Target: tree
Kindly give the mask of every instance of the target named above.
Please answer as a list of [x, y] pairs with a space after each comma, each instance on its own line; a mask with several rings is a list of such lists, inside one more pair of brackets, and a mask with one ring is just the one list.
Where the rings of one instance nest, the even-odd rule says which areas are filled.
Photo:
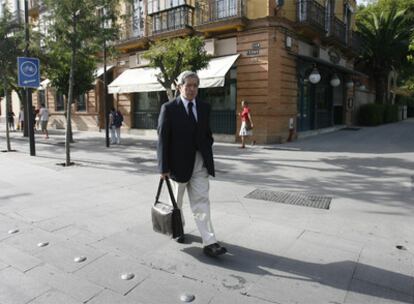
[[392, 7], [387, 11], [378, 11], [373, 7], [367, 7], [372, 10], [362, 18], [357, 18], [357, 28], [362, 37], [364, 48], [362, 55], [358, 58], [357, 63], [362, 64], [375, 81], [376, 89], [376, 102], [383, 103], [388, 101], [388, 75], [394, 69], [398, 72], [402, 66], [408, 62], [409, 48], [409, 40], [413, 30], [413, 26], [407, 21], [406, 10], [397, 11], [397, 7]]
[[0, 18], [0, 63], [1, 79], [3, 95], [6, 100], [6, 133], [7, 151], [11, 151], [10, 135], [8, 121], [8, 113], [11, 109], [10, 96], [11, 98], [11, 89], [15, 84], [17, 77], [17, 58], [20, 54], [22, 38], [21, 35], [21, 28], [19, 25], [6, 8], [2, 18]]
[[200, 37], [188, 37], [184, 38], [176, 38], [157, 41], [150, 46], [149, 50], [144, 53], [144, 58], [149, 59], [151, 67], [159, 68], [160, 72], [157, 76], [158, 81], [166, 90], [167, 94], [170, 99], [174, 98], [174, 93], [172, 87], [176, 85], [176, 81], [181, 72], [185, 70], [190, 70], [195, 72], [203, 68], [207, 67], [210, 57], [206, 52], [204, 48], [204, 40]]
[[[118, 31], [116, 19], [118, 15], [117, 10], [119, 0], [45, 0], [45, 4], [50, 14], [50, 23], [49, 34], [45, 39], [47, 47], [45, 51], [49, 59], [46, 73], [53, 86], [66, 97], [67, 101], [66, 110], [66, 136], [65, 145], [66, 159], [65, 166], [71, 165], [70, 157], [71, 128], [71, 106], [74, 101], [74, 96], [78, 96], [84, 94], [91, 89], [95, 77], [94, 72], [96, 68], [98, 59], [97, 55], [101, 49], [103, 39], [111, 40], [115, 38]], [[112, 21], [113, 26], [109, 29], [101, 27], [102, 23], [109, 19]], [[99, 14], [98, 8], [105, 8], [106, 15]]]

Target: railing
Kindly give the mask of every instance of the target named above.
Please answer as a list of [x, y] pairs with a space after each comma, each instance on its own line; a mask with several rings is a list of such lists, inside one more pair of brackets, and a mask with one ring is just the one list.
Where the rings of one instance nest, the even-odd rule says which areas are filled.
[[299, 23], [308, 24], [315, 27], [323, 32], [325, 29], [325, 7], [320, 4], [314, 0], [297, 0], [297, 19]]
[[194, 11], [192, 7], [186, 6], [182, 6], [177, 8], [155, 14], [152, 15], [152, 33], [157, 34], [163, 32], [171, 31], [193, 26], [193, 13]]
[[334, 17], [331, 22], [329, 32], [329, 36], [330, 36], [336, 39], [345, 46], [347, 44], [346, 31], [346, 27], [345, 23], [340, 20], [336, 17]]
[[355, 53], [360, 53], [362, 50], [362, 39], [359, 33], [354, 31], [352, 31], [352, 35], [350, 41], [350, 45], [352, 49]]
[[131, 18], [124, 22], [126, 23], [120, 28], [123, 30], [121, 30], [119, 39], [121, 42], [130, 40], [140, 38], [144, 36], [144, 25], [143, 20], [140, 22], [135, 22], [134, 18], [131, 17]]
[[210, 125], [213, 133], [220, 134], [235, 134], [236, 130], [236, 114], [234, 110], [220, 111], [211, 110], [210, 123]]
[[147, 11], [148, 9], [148, 15], [151, 15], [162, 11], [171, 9], [176, 7], [185, 5], [189, 5], [190, 0], [149, 0], [148, 2], [148, 6]]
[[233, 18], [238, 18], [246, 16], [246, 6], [244, 0], [214, 0], [206, 4], [202, 5], [198, 5], [197, 10], [197, 18], [199, 25]]

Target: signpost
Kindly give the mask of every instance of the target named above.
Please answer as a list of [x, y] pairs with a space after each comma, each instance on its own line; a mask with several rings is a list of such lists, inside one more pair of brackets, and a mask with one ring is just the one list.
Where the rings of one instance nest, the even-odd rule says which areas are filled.
[[18, 57], [18, 86], [26, 88], [38, 88], [40, 85], [40, 64], [39, 59], [35, 58], [23, 57]]
[[40, 85], [40, 63], [39, 59], [35, 58], [25, 57], [17, 57], [18, 75], [18, 86], [26, 89], [26, 99], [27, 115], [25, 118], [25, 128], [27, 128], [29, 136], [30, 148], [30, 155], [35, 157], [34, 127], [34, 121], [32, 105], [31, 92], [31, 88], [38, 88]]

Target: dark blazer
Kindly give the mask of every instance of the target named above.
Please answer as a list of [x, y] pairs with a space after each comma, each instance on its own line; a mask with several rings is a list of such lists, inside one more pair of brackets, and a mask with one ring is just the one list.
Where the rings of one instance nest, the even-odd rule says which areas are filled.
[[170, 177], [177, 182], [188, 182], [192, 175], [195, 159], [195, 155], [197, 150], [201, 153], [204, 161], [204, 165], [210, 175], [214, 176], [215, 174], [212, 149], [213, 141], [212, 133], [210, 127], [210, 114], [211, 110], [210, 105], [201, 101], [196, 98], [197, 118], [197, 126], [195, 127], [191, 122], [181, 98], [177, 98], [162, 105], [158, 122], [158, 146], [157, 148], [158, 162], [160, 173], [170, 173]]

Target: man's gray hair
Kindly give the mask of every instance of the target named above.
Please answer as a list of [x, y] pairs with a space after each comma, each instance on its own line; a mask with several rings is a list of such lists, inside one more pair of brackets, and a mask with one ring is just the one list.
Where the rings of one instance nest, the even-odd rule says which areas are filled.
[[182, 85], [185, 84], [186, 79], [189, 78], [196, 78], [199, 86], [200, 80], [197, 74], [198, 73], [196, 73], [192, 71], [184, 71], [178, 76], [177, 83], [178, 85]]

